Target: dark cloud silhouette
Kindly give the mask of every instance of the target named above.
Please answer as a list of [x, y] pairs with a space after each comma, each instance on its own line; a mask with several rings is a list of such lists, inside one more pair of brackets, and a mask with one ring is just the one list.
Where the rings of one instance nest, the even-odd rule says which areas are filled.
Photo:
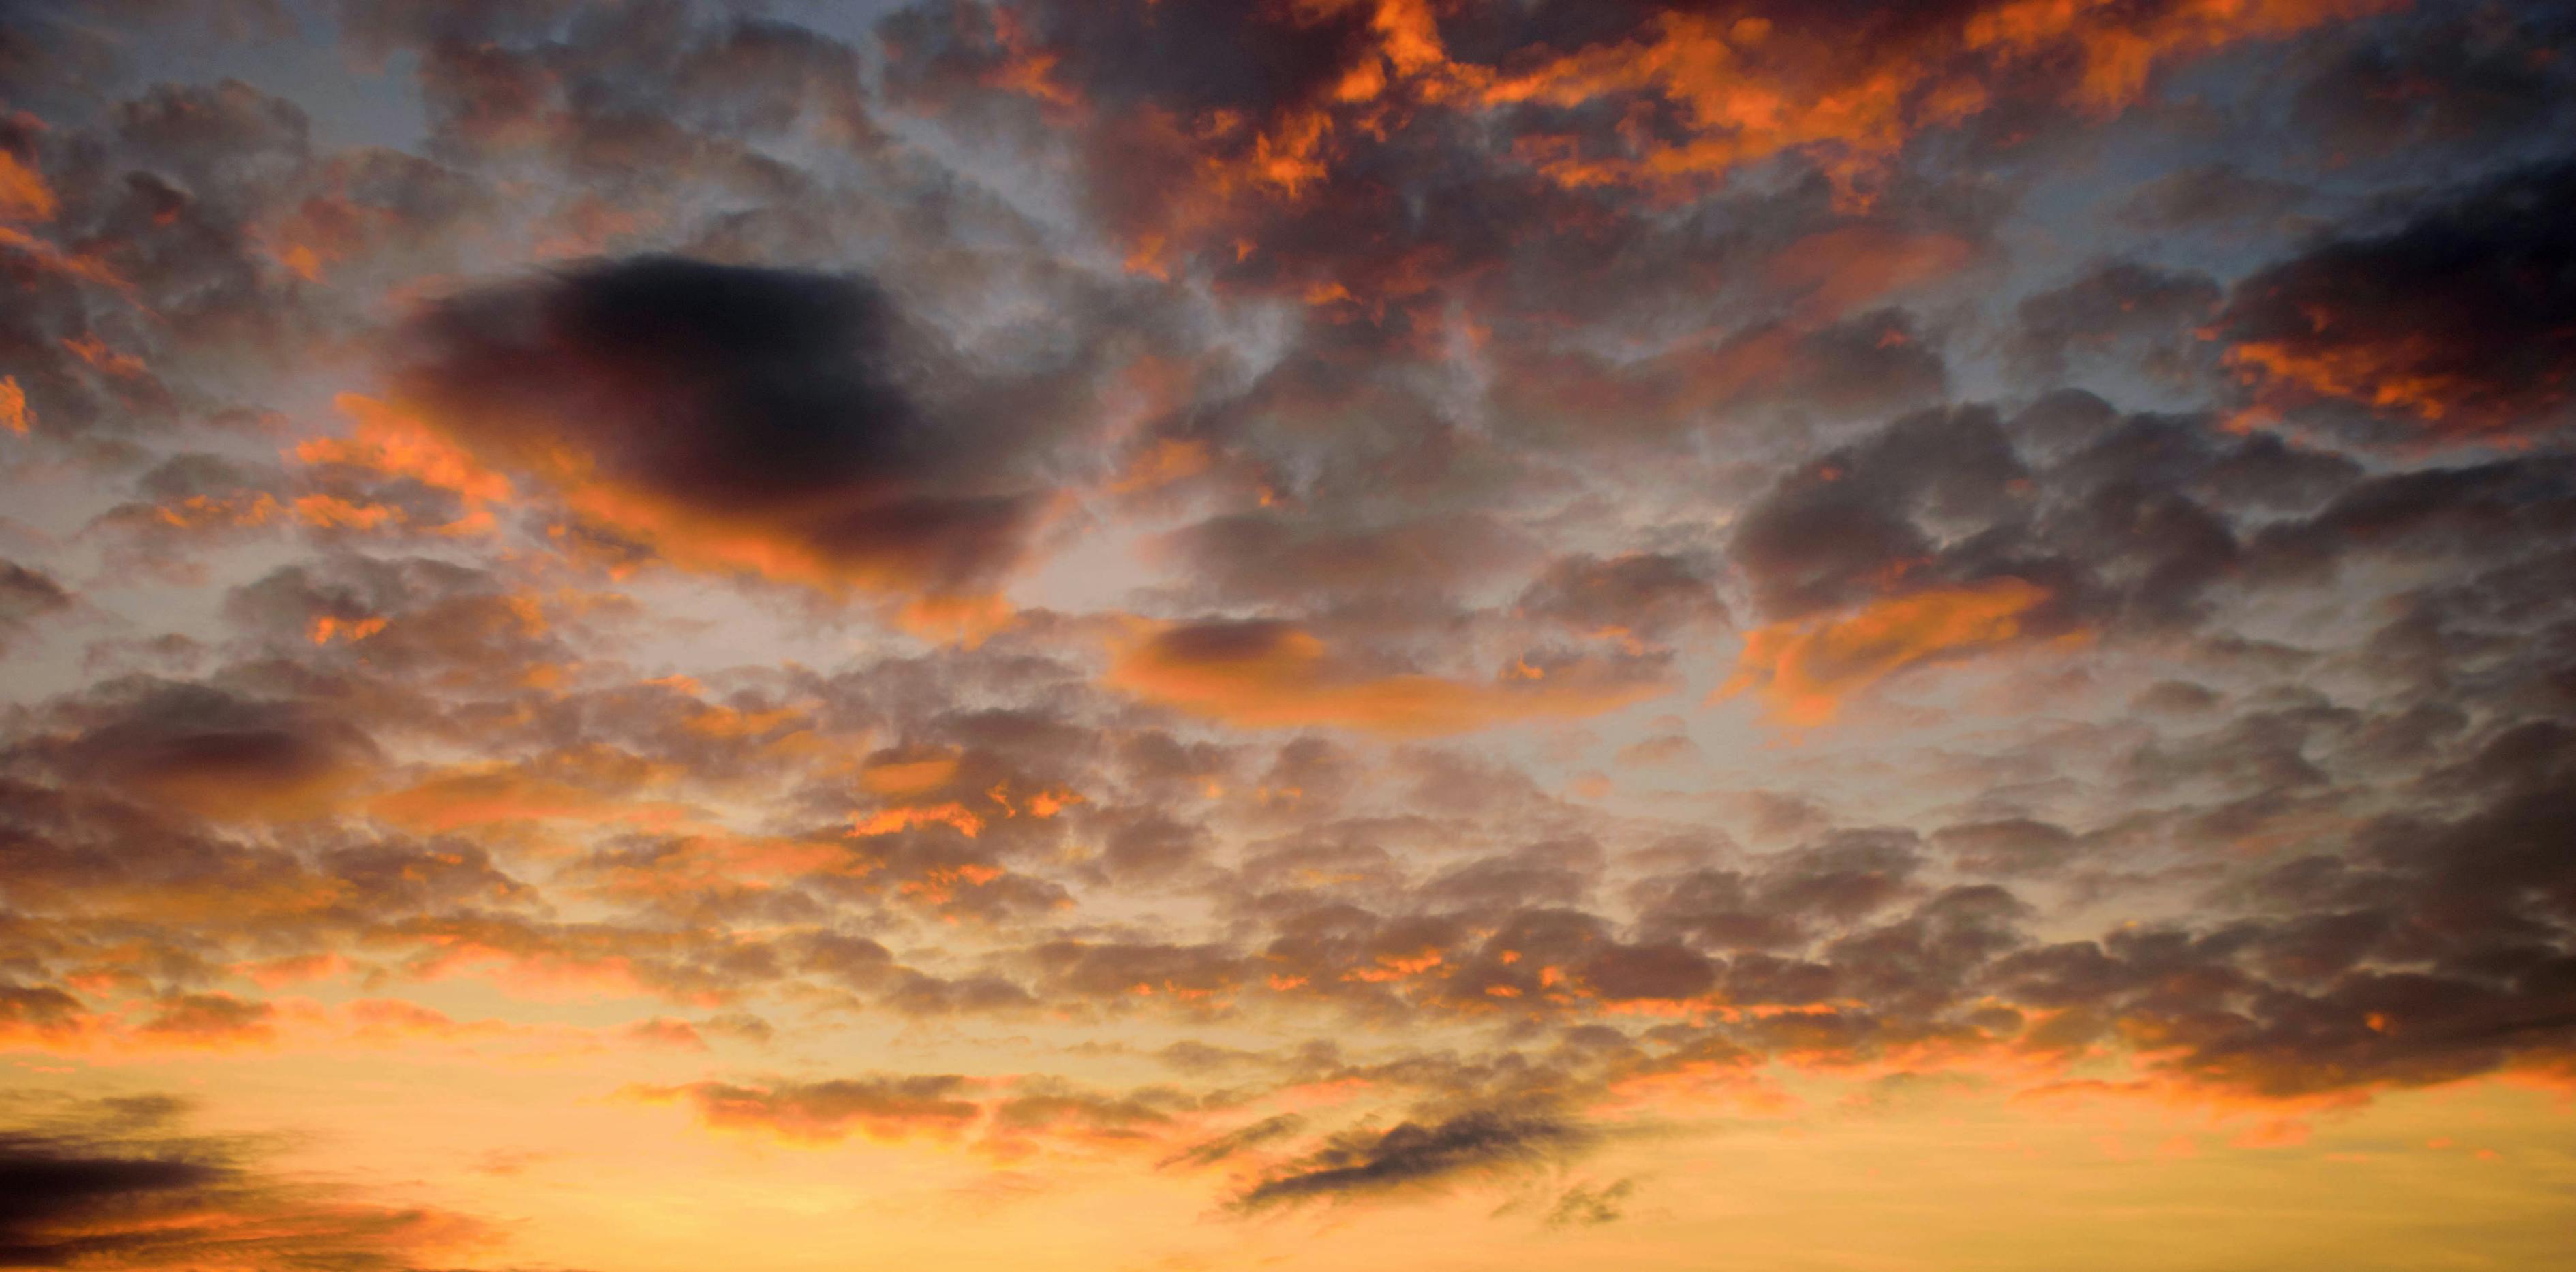
[[11, 562], [0, 561], [0, 651], [5, 651], [9, 643], [21, 638], [36, 620], [70, 609], [76, 603], [73, 594], [48, 573]]
[[2565, 424], [2576, 387], [2576, 234], [2556, 212], [2576, 196], [2576, 167], [2563, 160], [2515, 170], [2433, 203], [2393, 232], [2344, 236], [2241, 280], [2214, 326], [2229, 346], [2227, 360], [2255, 404], [2282, 411], [2326, 404], [2450, 437], [2551, 432]]
[[12, 1267], [188, 1268], [240, 1262], [396, 1271], [446, 1259], [489, 1240], [490, 1229], [467, 1216], [430, 1208], [389, 1206], [333, 1185], [297, 1181], [265, 1167], [259, 1141], [185, 1135], [173, 1123], [186, 1112], [178, 1101], [148, 1095], [81, 1103], [57, 1101], [41, 1121], [0, 1133], [0, 1262]]
[[1298, 1114], [1277, 1114], [1187, 1146], [1157, 1163], [1162, 1168], [1209, 1166], [1257, 1147], [1295, 1135], [1305, 1127], [1306, 1120]]
[[405, 397], [492, 463], [554, 482], [578, 509], [683, 560], [828, 586], [853, 584], [873, 590], [955, 592], [986, 587], [1020, 558], [1044, 508], [1045, 493], [1015, 458], [1032, 444], [1029, 419], [957, 410], [959, 371], [936, 337], [911, 322], [877, 286], [860, 277], [734, 266], [672, 258], [644, 258], [585, 266], [555, 276], [470, 294], [438, 305], [409, 330], [401, 374]]
[[1534, 1111], [1471, 1110], [1429, 1122], [1408, 1121], [1384, 1132], [1350, 1131], [1330, 1138], [1324, 1146], [1283, 1171], [1262, 1180], [1236, 1197], [1235, 1208], [1247, 1211], [1319, 1201], [1346, 1201], [1443, 1187], [1474, 1179], [1544, 1168], [1587, 1151], [1598, 1143], [1599, 1132], [1556, 1115]]
[[1560, 1194], [1544, 1220], [1551, 1227], [1592, 1226], [1614, 1222], [1624, 1217], [1624, 1206], [1635, 1193], [1635, 1180], [1621, 1179], [1609, 1184], [1597, 1186], [1579, 1185]]

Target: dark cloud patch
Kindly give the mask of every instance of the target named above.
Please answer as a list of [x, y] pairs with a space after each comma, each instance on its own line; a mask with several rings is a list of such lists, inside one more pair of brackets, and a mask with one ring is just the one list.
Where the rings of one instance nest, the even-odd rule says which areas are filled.
[[1672, 553], [1634, 552], [1605, 558], [1586, 553], [1557, 558], [1522, 592], [1515, 605], [1519, 612], [1588, 634], [1611, 634], [1658, 642], [1693, 624], [1724, 624], [1729, 617], [1714, 584], [1712, 562]]
[[59, 709], [78, 732], [40, 744], [49, 765], [68, 779], [103, 784], [145, 802], [160, 802], [217, 817], [273, 815], [305, 811], [371, 769], [380, 756], [372, 739], [358, 726], [298, 702], [246, 696], [205, 685], [140, 677], [104, 685]]
[[5, 653], [11, 644], [23, 638], [36, 620], [71, 609], [76, 601], [73, 594], [48, 573], [13, 562], [0, 561], [0, 653]]
[[1594, 1226], [1615, 1222], [1625, 1216], [1625, 1206], [1637, 1189], [1633, 1179], [1621, 1179], [1605, 1185], [1578, 1185], [1560, 1194], [1546, 1216], [1545, 1222], [1549, 1227]]
[[52, 1101], [39, 1120], [0, 1133], [0, 1264], [15, 1268], [99, 1267], [184, 1269], [223, 1265], [344, 1268], [356, 1272], [394, 1272], [436, 1263], [487, 1240], [490, 1231], [475, 1219], [433, 1208], [388, 1206], [344, 1188], [295, 1180], [262, 1167], [259, 1141], [187, 1136], [174, 1124], [186, 1107], [165, 1097], [134, 1097], [90, 1102]]
[[1971, 873], [2009, 877], [2045, 876], [2066, 868], [2077, 850], [2077, 837], [2061, 827], [2026, 817], [1946, 826], [1932, 836], [1933, 845], [1950, 854], [1956, 866]]
[[2274, 432], [2249, 434], [2198, 475], [2196, 487], [2218, 503], [2262, 511], [2304, 512], [2317, 506], [2361, 478], [2363, 470], [2357, 462], [2338, 454], [2290, 442]]
[[939, 1017], [1022, 1011], [1037, 1008], [1041, 1001], [1027, 989], [1003, 977], [984, 973], [948, 979], [906, 969], [895, 974], [877, 1000], [890, 1009], [910, 1017]]
[[[1941, 529], [1981, 529], [2008, 516], [2025, 497], [2016, 482], [2028, 473], [1993, 411], [1970, 408], [1907, 415], [1860, 444], [1835, 452], [1792, 473], [1743, 516], [1730, 543], [1730, 555], [1748, 579], [1765, 614], [1792, 619], [1869, 599], [1941, 562]], [[1953, 553], [1951, 561], [1974, 572], [1974, 557]]]
[[936, 338], [907, 319], [878, 287], [861, 277], [742, 267], [658, 257], [604, 263], [461, 297], [434, 308], [413, 325], [404, 344], [403, 391], [462, 441], [497, 464], [550, 478], [578, 508], [648, 540], [667, 555], [821, 585], [856, 584], [873, 590], [959, 592], [985, 587], [1020, 559], [1044, 510], [1045, 494], [1026, 464], [1036, 422], [1021, 412], [957, 410], [965, 373]]
[[1632, 888], [1638, 902], [1638, 925], [1650, 940], [1686, 940], [1709, 950], [1803, 950], [1814, 937], [1846, 928], [1913, 894], [1925, 862], [1912, 832], [1834, 832], [1806, 845], [1752, 860], [1748, 868], [1700, 868], [1670, 875], [1653, 875]]
[[2576, 197], [2576, 164], [2562, 160], [2510, 172], [2429, 205], [2393, 232], [2342, 236], [2239, 281], [2214, 326], [2229, 348], [2225, 357], [2253, 405], [2284, 413], [2321, 406], [2446, 437], [2542, 434], [2564, 426], [2576, 401], [2576, 232], [2562, 212]]
[[511, 591], [504, 581], [486, 570], [425, 557], [383, 557], [334, 552], [280, 568], [228, 592], [222, 610], [241, 630], [270, 646], [341, 662], [398, 681], [504, 692], [575, 658], [572, 641], [599, 635], [597, 627], [577, 619], [562, 631], [533, 596]]
[[2023, 367], [2043, 376], [2063, 375], [2071, 358], [2094, 359], [2125, 352], [2152, 373], [2178, 381], [2190, 370], [2188, 359], [2195, 343], [2190, 333], [2212, 313], [2222, 296], [2217, 282], [2204, 274], [2164, 270], [2132, 260], [2109, 261], [2067, 284], [2026, 297], [2016, 308], [2017, 328], [2011, 340], [2011, 353]]
[[2142, 185], [2121, 204], [2116, 214], [2127, 223], [2150, 230], [2182, 230], [2250, 227], [2286, 215], [2309, 198], [2309, 191], [2301, 185], [2274, 177], [2249, 174], [2238, 164], [2220, 161], [2169, 172]]
[[2543, 454], [2467, 465], [2385, 473], [2352, 484], [2311, 515], [2266, 526], [2249, 541], [2249, 567], [2271, 577], [2316, 579], [2333, 576], [2346, 562], [2378, 558], [2406, 561], [2509, 558], [2533, 544], [2557, 541], [2576, 529], [2576, 465], [2560, 454]]
[[1205, 521], [1165, 536], [1161, 543], [1213, 603], [1286, 603], [1391, 594], [1436, 595], [1458, 591], [1511, 567], [1534, 550], [1528, 537], [1496, 517], [1479, 513], [1423, 517], [1377, 529], [1321, 524], [1316, 517], [1244, 511]]
[[2519, 139], [2546, 137], [2569, 118], [2569, 51], [2576, 46], [2576, 16], [2561, 4], [2499, 5], [2423, 5], [2396, 21], [2360, 29], [2303, 49], [2291, 65], [2297, 75], [2291, 118], [2331, 160], [2348, 162], [2488, 151]]
[[1249, 1211], [1321, 1201], [1342, 1202], [1446, 1188], [1456, 1184], [1546, 1168], [1592, 1149], [1602, 1138], [1597, 1130], [1557, 1114], [1541, 1111], [1471, 1110], [1429, 1122], [1407, 1121], [1381, 1133], [1358, 1130], [1341, 1133], [1291, 1167], [1252, 1186], [1234, 1199], [1237, 1210]]
[[1236, 1156], [1249, 1150], [1293, 1136], [1303, 1130], [1307, 1119], [1291, 1112], [1271, 1116], [1210, 1138], [1188, 1145], [1157, 1163], [1162, 1169], [1206, 1167]]
[[1817, 325], [1766, 319], [1718, 336], [1691, 340], [1648, 357], [1620, 358], [1544, 340], [1498, 350], [1493, 398], [1496, 413], [1515, 436], [1563, 447], [1662, 438], [1697, 428], [1724, 428], [1748, 415], [1796, 421], [1866, 417], [1937, 400], [1948, 384], [1948, 369], [1933, 334], [1905, 309], [1881, 308]]
[[1237, 952], [1220, 945], [1193, 945], [1059, 941], [1042, 944], [1027, 952], [1032, 961], [1043, 970], [1050, 990], [1099, 1001], [1166, 997], [1184, 1004], [1203, 1004], [1230, 994], [1247, 978], [1247, 970]]
[[1584, 901], [1603, 868], [1603, 852], [1597, 843], [1581, 839], [1536, 842], [1511, 852], [1483, 857], [1448, 868], [1421, 885], [1420, 894], [1439, 908], [1491, 913], [1503, 912], [1534, 906], [1573, 905]]
[[[361, 7], [342, 26], [343, 39], [369, 60], [405, 51], [416, 55], [434, 155], [464, 164], [503, 164], [541, 154], [579, 188], [564, 210], [597, 209], [594, 226], [617, 226], [620, 212], [597, 200], [618, 196], [628, 207], [659, 203], [658, 181], [673, 175], [756, 202], [791, 202], [814, 188], [808, 173], [765, 152], [760, 143], [793, 139], [867, 150], [879, 140], [866, 106], [860, 50], [821, 32], [748, 14], [697, 15], [676, 4], [617, 19], [590, 5], [541, 3], [508, 14], [488, 5]], [[578, 231], [584, 218], [576, 214], [565, 227]]]

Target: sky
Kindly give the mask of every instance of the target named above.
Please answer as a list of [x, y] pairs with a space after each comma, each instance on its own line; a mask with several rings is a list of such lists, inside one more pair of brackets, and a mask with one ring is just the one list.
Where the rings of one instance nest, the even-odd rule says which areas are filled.
[[2576, 5], [2465, 0], [920, 0], [14, 0], [0, 21], [0, 1267], [411, 1272], [1490, 1270], [2534, 1269], [2576, 1257]]

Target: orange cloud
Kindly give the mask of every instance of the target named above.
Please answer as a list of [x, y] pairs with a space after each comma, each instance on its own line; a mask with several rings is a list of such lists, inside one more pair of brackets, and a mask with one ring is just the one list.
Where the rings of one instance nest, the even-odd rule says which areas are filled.
[[[1492, 83], [1482, 94], [1489, 106], [1528, 102], [1571, 107], [1616, 94], [1650, 93], [1677, 106], [1691, 126], [1680, 140], [1657, 140], [1622, 130], [1628, 153], [1601, 158], [1524, 147], [1548, 176], [1566, 186], [1634, 185], [1661, 186], [1694, 178], [1712, 178], [1791, 149], [1830, 146], [1842, 154], [1829, 168], [1840, 182], [1882, 164], [1900, 148], [1920, 121], [1907, 103], [1932, 73], [1932, 61], [1776, 31], [1771, 21], [1667, 12], [1629, 41], [1585, 48]], [[1983, 106], [1983, 93], [1970, 89], [1929, 96], [1935, 118], [1963, 115]]]
[[2439, 431], [2462, 434], [2504, 431], [2521, 419], [2576, 398], [2576, 367], [2557, 366], [2527, 391], [2500, 402], [2483, 363], [2473, 358], [2464, 364], [2453, 334], [2426, 329], [2380, 339], [2382, 333], [2327, 337], [2327, 315], [2313, 315], [2318, 331], [2314, 338], [2245, 342], [2233, 346], [2222, 359], [2243, 383], [2257, 392], [2269, 412], [2329, 398], [2413, 416]]
[[1628, 40], [1585, 48], [1486, 83], [1480, 95], [1489, 106], [1531, 102], [1571, 107], [1618, 94], [1651, 93], [1678, 107], [1692, 127], [1675, 139], [1622, 128], [1625, 153], [1593, 158], [1535, 148], [1542, 171], [1565, 185], [1666, 185], [1689, 178], [1713, 178], [1788, 151], [1812, 154], [1849, 201], [1866, 203], [1859, 188], [1886, 166], [1917, 131], [1953, 124], [1983, 112], [1994, 100], [1984, 66], [1952, 62], [1959, 51], [2014, 63], [2048, 59], [2080, 69], [2067, 98], [2093, 114], [2114, 114], [2144, 97], [2150, 73], [2162, 62], [2248, 40], [2280, 38], [2327, 22], [2394, 7], [2403, 0], [2194, 0], [2163, 6], [2110, 5], [2071, 0], [2017, 0], [1969, 16], [1963, 27], [1930, 27], [1900, 38], [1838, 25], [1792, 30], [1768, 19], [1664, 12]]
[[2324, 24], [2402, 7], [2406, 0], [2190, 0], [2159, 6], [2111, 6], [2067, 0], [2014, 0], [1973, 16], [1966, 27], [1967, 46], [2017, 59], [2073, 54], [2083, 71], [2071, 98], [2077, 106], [2099, 116], [2113, 113], [2143, 98], [2150, 73], [2159, 63], [2185, 56], [2209, 53], [2239, 42], [2282, 38]]
[[0, 150], [0, 219], [22, 222], [51, 220], [58, 208], [57, 197], [39, 172], [6, 150]]
[[0, 225], [0, 247], [23, 253], [36, 268], [108, 287], [130, 302], [137, 301], [132, 284], [106, 264], [87, 254], [67, 254], [50, 242], [4, 225]]
[[861, 786], [875, 794], [891, 796], [916, 795], [942, 787], [955, 777], [959, 766], [959, 758], [952, 755], [912, 760], [883, 760], [870, 763], [859, 774]]
[[[433, 529], [446, 535], [488, 531], [494, 523], [488, 504], [507, 499], [513, 491], [509, 478], [485, 466], [412, 415], [354, 393], [335, 397], [334, 406], [357, 425], [347, 437], [309, 439], [292, 449], [291, 456], [306, 465], [345, 465], [393, 478], [408, 478], [455, 496], [463, 512], [458, 520]], [[315, 495], [297, 501], [298, 515], [316, 524], [370, 528], [389, 519], [399, 520], [403, 514], [391, 507], [353, 505], [334, 496]]]
[[916, 1076], [897, 1078], [843, 1079], [811, 1083], [784, 1082], [765, 1088], [710, 1081], [674, 1087], [630, 1087], [626, 1097], [648, 1103], [665, 1103], [685, 1099], [694, 1106], [703, 1124], [720, 1129], [760, 1131], [796, 1145], [819, 1146], [839, 1142], [855, 1134], [886, 1143], [920, 1135], [953, 1136], [981, 1117], [980, 1105], [958, 1097], [967, 1085], [966, 1078], [950, 1076]]
[[875, 863], [858, 859], [850, 847], [839, 843], [788, 838], [740, 837], [718, 833], [693, 835], [646, 860], [603, 867], [600, 893], [628, 898], [676, 898], [730, 889], [753, 890], [766, 889], [775, 878], [820, 873], [862, 874], [877, 867]]
[[352, 620], [329, 615], [321, 615], [313, 619], [308, 630], [309, 639], [316, 645], [326, 644], [336, 638], [351, 643], [363, 641], [384, 629], [388, 621], [384, 616], [373, 616]]
[[178, 1046], [217, 1050], [271, 1045], [276, 1041], [275, 1010], [268, 1002], [242, 999], [227, 993], [181, 994], [162, 1001], [158, 1013], [137, 1032], [151, 1041]]
[[0, 376], [0, 426], [22, 437], [30, 432], [33, 424], [33, 416], [27, 404], [26, 395], [14, 376]]
[[984, 825], [984, 819], [955, 801], [928, 806], [891, 808], [853, 816], [853, 828], [849, 833], [854, 837], [867, 837], [891, 834], [919, 825], [940, 824], [948, 825], [968, 838], [977, 837]]
[[2016, 578], [2000, 578], [1980, 583], [1935, 589], [1881, 599], [1845, 615], [1772, 624], [1748, 633], [1734, 676], [1716, 691], [1719, 698], [1751, 690], [1759, 693], [1771, 721], [1802, 726], [1828, 723], [1848, 698], [1910, 667], [2000, 647], [2024, 637], [2030, 612], [2051, 598], [2049, 590]]
[[1864, 224], [1809, 235], [1792, 243], [1766, 269], [1774, 284], [1806, 295], [1802, 305], [1808, 317], [1828, 322], [1890, 293], [1955, 272], [1970, 260], [1975, 249], [1965, 239], [1943, 233], [1907, 234]]
[[[1281, 209], [1319, 204], [1356, 159], [1427, 112], [1485, 116], [1480, 125], [1501, 124], [1511, 155], [1563, 189], [1624, 188], [1652, 197], [1687, 196], [1782, 155], [1800, 155], [1831, 180], [1843, 208], [1866, 209], [1880, 180], [1915, 136], [1982, 116], [2007, 94], [2109, 117], [2145, 98], [2157, 68], [2245, 41], [2273, 39], [2400, 5], [2404, 0], [2190, 0], [2118, 5], [2077, 0], [2015, 0], [1917, 16], [1903, 5], [1874, 16], [1782, 8], [1776, 17], [1659, 9], [1617, 37], [1496, 49], [1489, 64], [1454, 59], [1443, 44], [1433, 6], [1418, 0], [1308, 0], [1267, 13], [1286, 40], [1364, 12], [1367, 26], [1335, 51], [1335, 69], [1297, 99], [1180, 111], [1150, 100], [1116, 117], [1096, 110], [1065, 78], [1079, 46], [1041, 48], [1016, 24], [1000, 18], [1005, 70], [984, 77], [985, 85], [1024, 94], [1062, 121], [1105, 119], [1098, 145], [1151, 171], [1150, 196], [1107, 195], [1132, 270], [1163, 278], [1190, 252], [1209, 251], [1243, 261], [1262, 249], [1266, 220]], [[1310, 299], [1377, 303], [1419, 289], [1415, 260], [1388, 286], [1351, 276], [1298, 279], [1294, 289]], [[1618, 121], [1608, 127], [1555, 122], [1574, 112]]]
[[717, 1006], [729, 993], [707, 978], [688, 973], [656, 958], [679, 948], [686, 938], [659, 933], [645, 934], [593, 924], [540, 929], [505, 919], [465, 916], [411, 921], [372, 932], [367, 939], [378, 945], [416, 945], [421, 950], [404, 964], [405, 973], [426, 981], [475, 974], [514, 996], [535, 1000], [653, 997], [700, 1006]]
[[1214, 461], [1204, 441], [1167, 439], [1158, 441], [1132, 458], [1126, 467], [1109, 482], [1107, 489], [1112, 494], [1127, 495], [1151, 491], [1205, 472]]
[[94, 333], [76, 337], [66, 337], [59, 340], [59, 344], [95, 370], [118, 379], [139, 379], [149, 374], [148, 367], [139, 357], [113, 349]]
[[1363, 670], [1330, 652], [1319, 638], [1286, 622], [1246, 621], [1158, 626], [1117, 653], [1107, 680], [1111, 686], [1183, 711], [1251, 728], [1335, 726], [1391, 736], [1433, 736], [1466, 732], [1527, 719], [1576, 718], [1608, 712], [1660, 694], [1670, 687], [1659, 679], [1640, 678], [1624, 667], [1578, 661], [1528, 674], [1519, 667], [1489, 682], [1474, 682], [1421, 674], [1380, 675]]
[[624, 823], [664, 827], [687, 820], [692, 811], [685, 805], [633, 798], [638, 789], [676, 777], [676, 771], [607, 748], [587, 748], [550, 755], [531, 763], [464, 764], [437, 770], [414, 785], [376, 797], [369, 804], [370, 814], [402, 826], [442, 832], [473, 826], [543, 819], [559, 819], [604, 825]]
[[272, 991], [292, 984], [337, 978], [352, 970], [352, 964], [338, 953], [313, 953], [235, 965], [231, 970], [255, 983], [263, 989]]

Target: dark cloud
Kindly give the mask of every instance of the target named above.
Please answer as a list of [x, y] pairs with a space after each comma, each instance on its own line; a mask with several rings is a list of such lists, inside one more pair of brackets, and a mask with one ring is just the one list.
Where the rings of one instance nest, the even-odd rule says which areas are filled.
[[2226, 358], [2253, 403], [2277, 412], [2329, 406], [2448, 437], [2547, 433], [2567, 422], [2576, 370], [2576, 233], [2557, 212], [2576, 197], [2576, 166], [2560, 161], [2518, 169], [2432, 203], [2392, 232], [2343, 236], [2239, 281], [2213, 327], [2228, 346]]
[[[1789, 619], [1862, 601], [1892, 589], [1901, 579], [1942, 566], [1937, 526], [1979, 527], [2010, 516], [2023, 496], [2014, 483], [2027, 472], [1992, 411], [1972, 408], [1908, 415], [1864, 442], [1825, 457], [1789, 475], [1738, 522], [1729, 550], [1766, 614]], [[1974, 572], [1974, 556], [1954, 551], [1949, 560]]]
[[78, 732], [46, 742], [42, 754], [59, 773], [112, 787], [137, 800], [168, 805], [219, 818], [306, 813], [371, 770], [380, 753], [364, 729], [299, 702], [244, 696], [202, 684], [138, 679], [109, 683], [61, 708]]
[[2152, 230], [2180, 230], [2235, 227], [2285, 215], [2311, 197], [2306, 187], [2274, 177], [2247, 173], [2239, 164], [2220, 161], [2168, 173], [2143, 184], [2121, 204], [2118, 215], [2127, 222]]
[[1292, 602], [1310, 598], [1393, 593], [1434, 594], [1463, 588], [1500, 573], [1528, 555], [1532, 548], [1526, 536], [1491, 516], [1470, 513], [1451, 517], [1426, 517], [1374, 531], [1357, 527], [1327, 527], [1312, 517], [1240, 512], [1187, 527], [1161, 541], [1215, 605]]
[[1021, 558], [1045, 510], [1046, 492], [1026, 463], [1039, 421], [1007, 410], [967, 410], [955, 358], [865, 278], [645, 258], [585, 266], [548, 278], [470, 294], [437, 306], [409, 330], [401, 375], [405, 395], [492, 463], [552, 480], [577, 509], [638, 535], [667, 555], [721, 569], [772, 573], [806, 583], [890, 591], [968, 592], [989, 585]]
[[1702, 623], [1723, 624], [1729, 616], [1715, 588], [1709, 562], [1677, 554], [1638, 552], [1604, 558], [1584, 553], [1554, 559], [1515, 601], [1519, 612], [1591, 634], [1611, 633], [1657, 642], [1688, 626]]
[[2017, 877], [2043, 876], [2064, 869], [2077, 850], [2077, 838], [2064, 828], [2025, 817], [1963, 824], [1942, 828], [1931, 837], [1935, 846], [1950, 854], [1959, 868], [1970, 873]]
[[479, 1221], [435, 1208], [387, 1206], [340, 1187], [299, 1181], [264, 1166], [260, 1141], [187, 1136], [172, 1124], [184, 1107], [163, 1097], [131, 1097], [80, 1104], [57, 1102], [49, 1117], [0, 1134], [0, 1262], [12, 1267], [195, 1268], [224, 1262], [396, 1271], [421, 1266], [487, 1241], [491, 1231]]
[[1625, 1216], [1624, 1206], [1635, 1193], [1635, 1180], [1621, 1179], [1605, 1186], [1578, 1185], [1560, 1194], [1544, 1220], [1550, 1227], [1593, 1226], [1614, 1222]]
[[2576, 467], [2561, 455], [2546, 454], [2452, 467], [2435, 467], [2374, 475], [2347, 487], [2311, 515], [2266, 526], [2250, 541], [2251, 566], [2266, 573], [2293, 578], [2330, 577], [2347, 562], [2375, 558], [2419, 561], [2508, 557], [2530, 545], [2554, 540], [2576, 526]]
[[2185, 373], [2192, 331], [2209, 317], [2222, 296], [2217, 282], [2203, 274], [2167, 271], [2133, 261], [2111, 261], [2058, 288], [2033, 294], [2019, 302], [2011, 352], [2032, 372], [2052, 378], [2063, 374], [2071, 356], [2101, 356], [2130, 343], [2145, 347], [2139, 362], [2173, 379]]
[[1307, 1120], [1298, 1114], [1277, 1114], [1187, 1146], [1158, 1163], [1161, 1168], [1209, 1166], [1238, 1155], [1248, 1150], [1292, 1136], [1303, 1130]]
[[1357, 1200], [1420, 1190], [1436, 1190], [1463, 1182], [1546, 1168], [1589, 1150], [1599, 1142], [1600, 1132], [1555, 1114], [1537, 1111], [1471, 1110], [1429, 1122], [1406, 1121], [1385, 1132], [1355, 1130], [1331, 1137], [1325, 1145], [1286, 1169], [1262, 1180], [1235, 1198], [1237, 1209], [1254, 1210], [1312, 1202]]
[[76, 603], [72, 593], [48, 573], [12, 562], [0, 561], [0, 652], [5, 652], [9, 644], [23, 637], [36, 620], [70, 609]]
[[2565, 122], [2570, 95], [2566, 52], [2576, 45], [2576, 16], [2557, 3], [2520, 6], [2426, 5], [2396, 22], [2358, 30], [2300, 51], [2292, 119], [2331, 159], [2346, 162], [2474, 150], [2546, 135]]

